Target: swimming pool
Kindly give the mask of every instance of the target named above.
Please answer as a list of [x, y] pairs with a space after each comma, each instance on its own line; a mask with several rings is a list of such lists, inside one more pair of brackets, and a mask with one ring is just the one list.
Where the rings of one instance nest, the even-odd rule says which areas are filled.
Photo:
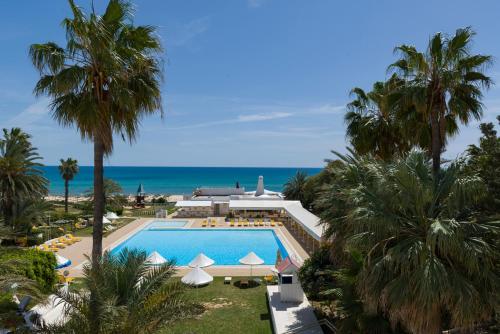
[[146, 226], [146, 229], [153, 230], [161, 230], [167, 228], [175, 228], [184, 227], [187, 223], [187, 221], [173, 221], [157, 220], [153, 220], [151, 223]]
[[143, 229], [113, 249], [111, 254], [117, 254], [125, 248], [136, 248], [146, 251], [148, 255], [155, 250], [167, 259], [175, 259], [177, 265], [185, 266], [197, 255], [201, 252], [214, 260], [216, 265], [240, 265], [238, 260], [253, 251], [264, 260], [265, 265], [275, 265], [278, 248], [283, 259], [288, 256], [287, 251], [273, 230], [217, 229], [210, 230], [202, 229], [177, 229], [153, 230]]

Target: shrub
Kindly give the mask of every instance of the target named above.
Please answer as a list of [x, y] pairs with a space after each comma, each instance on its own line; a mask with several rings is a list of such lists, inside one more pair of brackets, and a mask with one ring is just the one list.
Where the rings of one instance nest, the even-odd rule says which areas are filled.
[[24, 250], [14, 248], [0, 251], [0, 260], [18, 259], [23, 261], [23, 265], [19, 266], [18, 270], [16, 273], [24, 276], [37, 282], [44, 291], [50, 291], [57, 281], [57, 277], [55, 269], [56, 263], [55, 255], [53, 253], [40, 251], [33, 249]]
[[331, 262], [330, 257], [330, 251], [328, 247], [324, 246], [312, 254], [310, 258], [305, 261], [299, 272], [299, 276], [303, 289], [311, 299], [318, 300], [326, 298], [319, 293], [332, 287], [334, 282], [333, 273], [334, 267]]

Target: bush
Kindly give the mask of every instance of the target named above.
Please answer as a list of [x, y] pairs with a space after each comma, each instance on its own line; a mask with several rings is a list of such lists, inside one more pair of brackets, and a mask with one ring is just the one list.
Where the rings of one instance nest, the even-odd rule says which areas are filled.
[[14, 311], [17, 310], [17, 304], [13, 302], [13, 295], [10, 293], [0, 293], [0, 314], [6, 313], [10, 311]]
[[48, 292], [51, 291], [54, 285], [57, 281], [57, 277], [55, 269], [56, 265], [56, 259], [54, 253], [40, 251], [33, 249], [24, 250], [22, 249], [12, 249], [4, 250], [6, 249], [0, 251], [0, 261], [3, 260], [18, 259], [23, 261], [23, 265], [19, 266], [18, 270], [16, 273], [24, 276], [37, 282], [43, 290]]
[[332, 287], [334, 282], [333, 273], [334, 267], [331, 262], [330, 257], [330, 251], [328, 247], [324, 246], [312, 254], [310, 258], [305, 261], [299, 272], [299, 277], [303, 288], [310, 298], [316, 300], [320, 300], [326, 298], [319, 293]]

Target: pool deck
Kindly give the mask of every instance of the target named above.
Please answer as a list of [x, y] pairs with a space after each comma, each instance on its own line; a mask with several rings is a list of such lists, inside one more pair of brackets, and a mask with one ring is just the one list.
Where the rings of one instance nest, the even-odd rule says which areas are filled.
[[[202, 219], [183, 219], [177, 218], [174, 220], [184, 220], [188, 221], [185, 229], [198, 228], [210, 230], [217, 229], [249, 229], [253, 230], [264, 229], [273, 229], [288, 251], [297, 256], [303, 261], [309, 257], [307, 253], [284, 226], [278, 227], [272, 227], [268, 226], [262, 227], [230, 227], [228, 223], [224, 222], [224, 218], [217, 218], [217, 227], [201, 227]], [[81, 276], [83, 265], [87, 262], [85, 254], [90, 255], [92, 246], [92, 237], [82, 237], [81, 241], [60, 250], [56, 253], [72, 261], [71, 266], [60, 270], [62, 271], [68, 270], [70, 276], [77, 277]], [[139, 218], [134, 221], [120, 228], [103, 238], [103, 249], [105, 250], [113, 248], [149, 224], [155, 218]], [[213, 276], [245, 276], [249, 274], [249, 266], [235, 265], [233, 266], [213, 266], [203, 269]], [[253, 272], [254, 276], [260, 276], [267, 275], [272, 273], [271, 268], [274, 266], [261, 265], [263, 266], [253, 266]], [[183, 266], [179, 266], [176, 275], [180, 276], [185, 274], [191, 268]]]

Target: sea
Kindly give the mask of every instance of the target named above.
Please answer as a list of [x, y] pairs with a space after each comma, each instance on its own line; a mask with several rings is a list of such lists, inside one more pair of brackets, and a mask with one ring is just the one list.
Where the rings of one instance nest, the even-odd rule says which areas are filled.
[[[281, 168], [259, 167], [139, 167], [109, 166], [104, 169], [105, 177], [120, 183], [124, 194], [135, 194], [141, 182], [147, 194], [180, 195], [189, 195], [198, 187], [233, 187], [237, 182], [248, 191], [255, 190], [259, 176], [263, 176], [265, 188], [274, 191], [282, 191], [285, 183], [299, 170], [303, 171], [309, 175], [317, 174], [321, 168]], [[89, 192], [93, 185], [93, 166], [80, 166], [79, 172], [70, 183], [70, 195], [80, 195]], [[49, 194], [54, 195], [64, 195], [64, 182], [60, 175], [57, 166], [43, 166], [44, 174], [50, 183]]]

